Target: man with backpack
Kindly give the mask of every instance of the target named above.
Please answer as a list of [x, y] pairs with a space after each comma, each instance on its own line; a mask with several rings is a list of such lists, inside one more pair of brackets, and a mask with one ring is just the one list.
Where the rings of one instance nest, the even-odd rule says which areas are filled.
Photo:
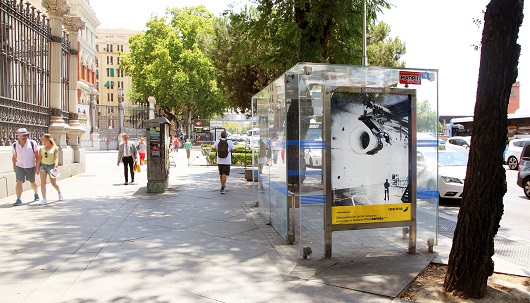
[[223, 194], [225, 193], [225, 189], [227, 178], [230, 173], [230, 167], [232, 163], [231, 158], [231, 153], [236, 150], [234, 143], [230, 140], [227, 139], [227, 132], [223, 131], [221, 134], [221, 138], [216, 140], [216, 141], [212, 147], [212, 150], [217, 151], [217, 161], [219, 172], [221, 184], [221, 188], [220, 193]]
[[16, 194], [17, 198], [13, 206], [19, 206], [22, 204], [21, 197], [23, 189], [23, 184], [26, 180], [29, 181], [34, 192], [34, 201], [39, 201], [38, 188], [35, 178], [36, 174], [38, 174], [39, 160], [38, 154], [39, 148], [38, 144], [33, 140], [29, 139], [29, 132], [24, 128], [20, 128], [17, 132], [18, 140], [12, 144], [12, 152], [13, 154], [12, 159], [13, 169], [16, 175]]

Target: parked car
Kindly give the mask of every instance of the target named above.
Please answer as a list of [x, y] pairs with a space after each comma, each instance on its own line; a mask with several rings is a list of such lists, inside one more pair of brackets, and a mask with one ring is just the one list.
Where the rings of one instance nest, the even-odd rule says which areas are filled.
[[524, 145], [522, 150], [521, 155], [519, 162], [519, 169], [517, 181], [517, 185], [523, 188], [524, 193], [527, 198], [530, 199], [530, 141], [526, 141]]
[[518, 168], [519, 162], [524, 145], [529, 139], [512, 139], [514, 140], [510, 140], [507, 146], [504, 156], [504, 160], [505, 162], [511, 170], [515, 170]]
[[309, 149], [305, 149], [305, 153], [304, 157], [306, 165], [309, 167], [321, 167], [322, 165], [322, 149], [321, 149], [307, 148]]
[[[438, 162], [436, 156], [436, 151], [430, 150], [418, 150], [418, 186], [428, 189], [435, 189], [437, 183], [440, 198], [460, 199], [462, 194], [466, 175], [467, 165], [467, 157], [459, 152], [451, 150], [438, 150]], [[436, 173], [438, 170], [438, 179], [436, 183]]]
[[469, 154], [469, 149], [471, 145], [471, 136], [461, 136], [456, 137], [452, 137], [447, 140], [445, 144], [446, 149], [448, 150], [452, 150], [457, 151], [463, 154], [467, 157]]

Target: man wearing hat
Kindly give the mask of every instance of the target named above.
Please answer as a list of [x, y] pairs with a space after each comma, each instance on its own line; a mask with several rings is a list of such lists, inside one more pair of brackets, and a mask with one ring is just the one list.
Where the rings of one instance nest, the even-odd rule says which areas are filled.
[[35, 180], [35, 175], [38, 174], [39, 161], [38, 152], [39, 148], [37, 144], [34, 140], [29, 139], [29, 132], [24, 128], [20, 128], [17, 132], [18, 140], [13, 143], [13, 157], [12, 155], [13, 168], [16, 175], [16, 191], [17, 199], [13, 206], [18, 206], [22, 204], [21, 197], [23, 189], [23, 184], [26, 180], [29, 181], [34, 192], [34, 201], [39, 201], [38, 189]]

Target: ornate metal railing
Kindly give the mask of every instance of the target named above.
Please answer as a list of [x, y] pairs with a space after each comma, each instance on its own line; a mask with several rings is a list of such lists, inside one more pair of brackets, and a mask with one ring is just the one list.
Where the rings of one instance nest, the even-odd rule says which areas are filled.
[[8, 145], [15, 140], [15, 133], [17, 128], [24, 127], [29, 131], [32, 138], [36, 139], [40, 139], [47, 131], [49, 120], [48, 108], [43, 106], [28, 103], [11, 99], [0, 97], [0, 146]]
[[145, 120], [148, 120], [148, 105], [144, 104], [127, 104], [124, 108], [124, 132], [126, 133], [131, 137], [136, 138], [145, 137], [146, 129]]
[[63, 111], [63, 117], [68, 124], [69, 104], [69, 74], [70, 62], [69, 58], [70, 52], [70, 47], [69, 34], [65, 31], [63, 31], [62, 36], [62, 56], [61, 61], [62, 59], [61, 82], [61, 108]]
[[10, 0], [0, 0], [0, 40], [1, 44], [0, 51], [0, 145], [9, 145], [15, 138], [16, 129], [22, 127], [27, 128], [32, 138], [40, 138], [42, 134], [47, 132], [49, 121], [49, 114], [48, 110], [50, 101], [49, 86], [50, 81], [49, 62], [49, 44], [51, 40], [51, 32], [49, 20], [28, 3]]
[[[148, 106], [144, 104], [128, 104], [123, 106], [123, 109], [120, 109], [120, 106], [102, 105], [97, 105], [96, 111], [97, 115], [96, 119], [97, 123], [97, 128], [101, 138], [110, 138], [110, 140], [116, 140], [120, 132], [120, 126], [123, 126], [123, 132], [127, 134], [132, 138], [139, 138], [145, 136], [145, 122], [148, 118]], [[123, 121], [120, 123], [119, 119], [120, 115], [120, 110], [123, 110]]]
[[119, 134], [119, 110], [118, 106], [102, 105], [97, 105], [96, 108], [97, 118], [96, 116], [97, 128], [101, 138], [111, 138], [111, 140], [116, 140]]

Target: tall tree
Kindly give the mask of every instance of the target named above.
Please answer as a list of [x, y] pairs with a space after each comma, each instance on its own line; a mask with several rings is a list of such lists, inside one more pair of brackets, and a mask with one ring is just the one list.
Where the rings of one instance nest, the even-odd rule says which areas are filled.
[[492, 275], [494, 268], [492, 257], [494, 253], [494, 237], [498, 230], [503, 211], [503, 197], [506, 191], [506, 181], [505, 170], [500, 163], [507, 134], [507, 110], [512, 84], [516, 81], [520, 47], [517, 43], [520, 28], [523, 18], [523, 0], [490, 0], [484, 18], [484, 27], [482, 35], [481, 59], [474, 117], [474, 128], [462, 201], [450, 255], [448, 269], [444, 283], [446, 291], [463, 297], [482, 298], [487, 294], [487, 278]]
[[437, 133], [439, 128], [438, 126], [439, 122], [437, 120], [437, 113], [432, 109], [429, 100], [423, 100], [417, 104], [417, 132], [428, 132], [433, 134]]
[[399, 37], [391, 38], [390, 35], [391, 30], [389, 25], [381, 21], [370, 25], [368, 31], [369, 40], [367, 49], [369, 64], [377, 66], [398, 67], [405, 67], [405, 61], [401, 60], [401, 56], [406, 53], [406, 47], [404, 42], [399, 39]]
[[[219, 72], [218, 78], [224, 93], [228, 96], [228, 101], [232, 107], [244, 110], [250, 108], [250, 98], [271, 81], [299, 62], [320, 62], [342, 64], [361, 64], [362, 1], [356, 0], [257, 0], [256, 8], [245, 7], [240, 13], [231, 13], [219, 23], [216, 32], [216, 43], [224, 46], [214, 53], [215, 62]], [[367, 1], [368, 20], [374, 20], [377, 12], [384, 8], [390, 8], [386, 0]]]
[[148, 22], [146, 31], [131, 38], [130, 43], [130, 53], [125, 55], [121, 63], [126, 73], [133, 78], [133, 93], [144, 100], [149, 96], [154, 96], [160, 105], [182, 115], [185, 119], [186, 128], [189, 135], [192, 116], [197, 115], [205, 117], [220, 113], [226, 108], [225, 99], [218, 86], [215, 65], [209, 55], [209, 49], [212, 45], [212, 37], [214, 33], [214, 16], [202, 6], [169, 10], [170, 22], [164, 17], [155, 17]]

